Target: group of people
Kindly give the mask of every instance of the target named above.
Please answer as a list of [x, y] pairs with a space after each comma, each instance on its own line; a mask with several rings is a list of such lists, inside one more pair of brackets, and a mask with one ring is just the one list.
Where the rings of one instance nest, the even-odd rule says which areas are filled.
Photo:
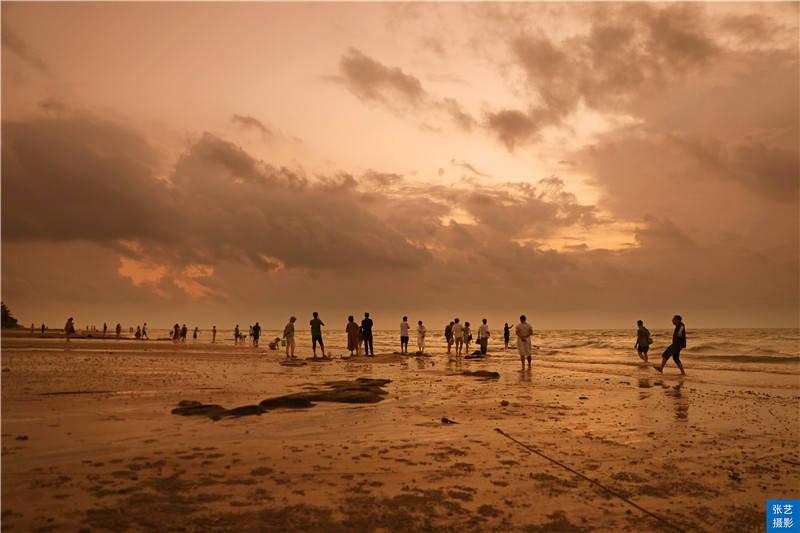
[[[347, 346], [351, 356], [360, 356], [362, 343], [365, 356], [374, 357], [373, 336], [374, 322], [367, 311], [359, 324], [351, 314], [346, 324]], [[516, 336], [517, 346], [523, 370], [526, 362], [530, 369], [532, 361], [532, 342], [533, 330], [525, 315], [521, 315], [519, 323], [515, 327], [505, 323], [503, 330], [504, 346], [508, 350], [512, 326]], [[455, 348], [456, 358], [468, 353], [473, 337], [469, 322], [462, 323], [457, 316], [444, 329], [448, 355]], [[675, 315], [672, 320], [674, 327], [672, 342], [663, 353], [660, 365], [653, 365], [654, 369], [661, 373], [669, 359], [673, 359], [681, 374], [686, 375], [680, 359], [680, 351], [686, 347], [686, 330], [681, 315]], [[282, 337], [276, 337], [269, 344], [270, 350], [278, 350], [282, 343], [286, 345], [286, 358], [295, 358], [295, 327], [296, 317], [292, 316], [284, 328]], [[322, 358], [326, 357], [322, 333], [324, 323], [314, 311], [309, 323], [312, 341], [313, 358], [317, 360], [317, 345], [319, 344]], [[637, 338], [634, 347], [642, 360], [648, 363], [648, 352], [653, 340], [642, 320], [637, 320]], [[488, 351], [488, 341], [491, 334], [485, 317], [477, 331], [477, 342], [482, 356]], [[407, 316], [403, 316], [399, 329], [401, 354], [408, 354], [408, 346], [411, 329]], [[429, 332], [420, 319], [415, 329], [419, 356], [424, 354], [426, 337]], [[173, 328], [172, 342], [185, 342], [188, 332], [186, 324], [180, 326], [176, 323]], [[250, 329], [251, 346], [258, 347], [262, 328], [257, 321]], [[67, 342], [75, 333], [74, 319], [70, 316], [65, 325], [64, 330]], [[147, 322], [136, 327], [135, 339], [147, 339]], [[242, 334], [237, 323], [234, 330], [235, 344], [243, 343], [247, 336]], [[217, 328], [212, 326], [212, 343], [216, 342]], [[199, 327], [194, 327], [193, 340], [197, 342]], [[121, 325], [116, 324], [116, 337], [120, 337]], [[103, 329], [104, 337], [108, 328], [104, 322]], [[42, 335], [45, 328], [42, 324]]]

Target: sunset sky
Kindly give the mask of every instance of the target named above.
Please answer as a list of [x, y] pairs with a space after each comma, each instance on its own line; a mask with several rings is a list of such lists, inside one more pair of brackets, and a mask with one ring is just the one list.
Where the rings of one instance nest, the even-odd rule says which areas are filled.
[[672, 4], [557, 3], [495, 4], [262, 3], [84, 4], [2, 3], [2, 299], [21, 322], [61, 326], [68, 315], [79, 323], [167, 326], [175, 322], [222, 327], [259, 321], [266, 328], [280, 328], [292, 313], [304, 320], [316, 309], [330, 326], [343, 328], [346, 315], [372, 311], [379, 329], [395, 327], [403, 313], [434, 326], [456, 315], [476, 323], [485, 315], [496, 328], [526, 312], [537, 328], [633, 327], [639, 317], [652, 327], [667, 327], [676, 312], [692, 327], [799, 326], [800, 286], [798, 3]]

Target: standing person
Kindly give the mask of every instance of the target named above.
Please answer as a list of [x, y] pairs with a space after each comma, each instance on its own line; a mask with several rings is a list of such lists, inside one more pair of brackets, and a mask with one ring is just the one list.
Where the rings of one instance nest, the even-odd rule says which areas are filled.
[[368, 311], [364, 313], [364, 318], [361, 322], [362, 333], [364, 341], [365, 351], [365, 356], [374, 356], [373, 343], [373, 335], [372, 333], [373, 321], [370, 319]]
[[122, 328], [120, 323], [119, 322], [116, 326], [115, 330], [116, 334], [116, 337], [119, 338], [121, 334]]
[[41, 336], [44, 337], [45, 335], [45, 330], [46, 328], [44, 323], [42, 323], [41, 330]]
[[353, 356], [353, 351], [357, 349], [359, 346], [360, 341], [359, 336], [359, 325], [355, 323], [353, 315], [349, 315], [345, 330], [347, 335], [347, 348], [350, 352], [350, 356]]
[[407, 321], [407, 316], [403, 316], [402, 321], [400, 325], [400, 336], [401, 350], [401, 354], [408, 354], [408, 348], [409, 334], [410, 326]]
[[137, 325], [137, 328], [135, 333], [135, 337], [137, 340], [141, 339], [141, 327]]
[[64, 329], [66, 338], [66, 342], [70, 342], [70, 336], [74, 335], [75, 333], [74, 321], [72, 317], [69, 317], [66, 323], [65, 324]]
[[637, 340], [634, 346], [637, 350], [639, 356], [643, 361], [648, 362], [648, 357], [649, 345], [653, 343], [649, 330], [643, 326], [643, 320], [638, 320], [637, 323], [638, 328], [637, 333]]
[[450, 354], [451, 352], [451, 347], [453, 344], [453, 331], [454, 321], [452, 321], [445, 327], [444, 334], [447, 345], [447, 353]]
[[147, 332], [147, 324], [148, 323], [144, 322], [142, 328], [142, 339], [149, 339]]
[[520, 315], [520, 323], [516, 326], [515, 331], [517, 339], [517, 345], [523, 369], [525, 368], [525, 360], [527, 357], [528, 366], [530, 369], [532, 360], [531, 351], [532, 349], [531, 338], [533, 334], [533, 329], [531, 325], [526, 322], [526, 315]]
[[451, 335], [454, 342], [457, 357], [461, 356], [463, 345], [464, 336], [463, 335], [463, 327], [460, 323], [458, 318], [454, 318], [454, 319], [451, 331]]
[[317, 343], [319, 343], [323, 359], [325, 356], [324, 347], [321, 328], [324, 324], [318, 317], [317, 311], [312, 313], [313, 318], [310, 322], [311, 330], [312, 343], [313, 355], [313, 359], [317, 360], [316, 351], [316, 347]]
[[464, 350], [465, 354], [469, 354], [469, 345], [472, 339], [472, 336], [470, 328], [470, 322], [465, 322], [462, 332], [462, 335], [464, 343]]
[[507, 351], [510, 338], [510, 328], [508, 323], [505, 323], [504, 328], [504, 349]]
[[105, 337], [107, 332], [108, 326], [107, 328], [107, 323], [104, 322], [103, 325], [103, 337]]
[[177, 343], [180, 339], [180, 326], [176, 323], [174, 326], [173, 331], [173, 335], [172, 339], [174, 343]]
[[480, 346], [480, 350], [482, 355], [486, 355], [488, 346], [488, 341], [490, 333], [487, 323], [487, 319], [483, 317], [482, 324], [479, 328], [478, 333], [478, 339]]
[[215, 343], [216, 336], [217, 332], [216, 327], [215, 325], [212, 325], [212, 343]]
[[199, 327], [196, 326], [193, 331], [193, 343], [196, 343], [198, 338]]
[[675, 315], [671, 321], [675, 327], [673, 334], [673, 340], [671, 345], [663, 352], [661, 365], [654, 365], [653, 368], [663, 374], [663, 369], [668, 360], [672, 357], [682, 374], [685, 375], [685, 371], [679, 358], [680, 351], [686, 347], [686, 335], [685, 326], [680, 315]]
[[239, 324], [236, 324], [234, 331], [235, 335], [234, 339], [235, 341], [235, 345], [238, 345], [240, 337], [240, 331]]
[[294, 337], [295, 333], [295, 328], [294, 324], [297, 317], [291, 316], [283, 331], [283, 336], [286, 340], [286, 357], [289, 358], [290, 356], [290, 349], [291, 351], [291, 358], [295, 358], [295, 341]]
[[256, 322], [252, 329], [253, 341], [253, 345], [254, 347], [258, 347], [259, 340], [261, 332], [261, 328], [259, 322]]
[[183, 324], [180, 330], [180, 338], [181, 342], [185, 343], [187, 338], [188, 330], [186, 324]]
[[424, 326], [422, 321], [420, 320], [417, 327], [417, 337], [419, 352], [420, 356], [424, 353], [425, 343], [425, 339], [427, 331], [426, 327]]

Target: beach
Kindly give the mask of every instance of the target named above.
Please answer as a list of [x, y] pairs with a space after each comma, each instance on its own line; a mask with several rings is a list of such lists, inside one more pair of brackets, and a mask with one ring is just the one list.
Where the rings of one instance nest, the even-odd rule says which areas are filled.
[[[197, 343], [81, 338], [70, 341], [4, 332], [2, 350], [2, 529], [10, 531], [103, 531], [116, 530], [201, 531], [764, 531], [766, 499], [800, 498], [800, 375], [796, 330], [770, 330], [766, 333], [697, 333], [682, 359], [689, 375], [682, 377], [671, 362], [660, 375], [635, 355], [632, 332], [537, 332], [533, 369], [521, 371], [516, 349], [502, 350], [502, 342], [493, 337], [487, 358], [452, 360], [437, 337], [429, 341], [430, 356], [404, 356], [394, 353], [395, 333], [376, 331], [376, 358], [345, 358], [341, 334], [329, 336], [332, 361], [310, 361], [310, 341], [299, 335], [297, 355], [303, 366], [283, 366], [284, 352], [264, 350], [272, 332], [265, 331], [260, 348], [209, 343], [208, 334]], [[245, 416], [182, 416], [171, 412], [187, 400], [232, 409], [288, 394], [324, 390], [329, 382], [353, 382], [360, 378], [391, 380], [380, 388], [380, 401], [360, 404], [318, 400], [303, 408], [276, 408]], [[464, 374], [477, 371], [498, 372], [497, 378]], [[658, 362], [660, 350], [653, 348], [650, 363]], [[663, 348], [665, 333], [655, 343]], [[765, 335], [772, 339], [765, 353]]]

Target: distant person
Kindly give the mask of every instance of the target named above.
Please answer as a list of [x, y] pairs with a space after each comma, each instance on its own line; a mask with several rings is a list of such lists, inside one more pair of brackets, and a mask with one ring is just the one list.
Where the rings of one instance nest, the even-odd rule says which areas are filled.
[[107, 323], [104, 322], [103, 325], [103, 337], [105, 337], [108, 329]]
[[290, 356], [290, 350], [291, 352], [291, 358], [295, 358], [295, 328], [294, 324], [297, 317], [291, 316], [283, 331], [283, 336], [286, 340], [286, 357], [289, 358]]
[[527, 323], [525, 315], [520, 315], [520, 323], [516, 326], [515, 331], [517, 339], [517, 345], [523, 369], [525, 368], [525, 361], [527, 358], [528, 368], [530, 368], [532, 359], [531, 353], [532, 347], [531, 338], [533, 334], [533, 329], [531, 325]]
[[400, 334], [401, 354], [408, 354], [408, 346], [410, 325], [409, 325], [407, 316], [403, 316], [402, 321], [400, 325]]
[[144, 322], [142, 328], [142, 339], [148, 339], [149, 341], [149, 337], [147, 333], [147, 324], [148, 323]]
[[356, 346], [356, 356], [360, 356], [360, 352], [361, 344], [362, 346], [364, 340], [363, 333], [363, 329], [359, 324], [358, 329], [358, 334]]
[[453, 331], [454, 321], [452, 321], [445, 327], [444, 334], [447, 345], [447, 353], [450, 354], [451, 352], [451, 348], [453, 344]]
[[239, 324], [236, 324], [234, 331], [235, 335], [234, 339], [235, 341], [235, 345], [238, 345], [241, 335], [240, 336], [240, 331]]
[[370, 319], [368, 311], [364, 313], [364, 318], [361, 322], [362, 335], [363, 335], [365, 351], [365, 356], [374, 356], [373, 343], [373, 333], [372, 335], [373, 321]]
[[469, 322], [465, 322], [463, 327], [462, 334], [463, 339], [464, 343], [464, 348], [465, 354], [469, 354], [469, 345], [473, 338], [471, 331]]
[[646, 362], [648, 361], [648, 355], [649, 347], [653, 342], [651, 335], [648, 329], [644, 327], [642, 320], [638, 320], [637, 323], [638, 328], [637, 333], [637, 340], [634, 346], [637, 350], [639, 357]]
[[196, 326], [193, 331], [193, 343], [196, 343], [198, 338], [199, 327]]
[[121, 334], [122, 328], [120, 323], [118, 323], [115, 329], [116, 337], [119, 338]]
[[216, 336], [217, 332], [216, 327], [215, 325], [212, 325], [212, 343], [215, 343]]
[[135, 339], [139, 340], [140, 338], [141, 340], [141, 327], [137, 325], [137, 328], [135, 334]]
[[312, 313], [313, 318], [310, 322], [311, 330], [313, 357], [315, 359], [317, 359], [316, 352], [316, 347], [317, 343], [319, 343], [323, 358], [325, 357], [324, 346], [322, 336], [322, 332], [321, 327], [325, 325], [318, 317], [317, 311]]
[[280, 337], [276, 337], [273, 341], [268, 344], [269, 349], [272, 350], [278, 350], [280, 347]]
[[463, 335], [463, 325], [459, 323], [459, 318], [454, 318], [454, 319], [451, 331], [452, 338], [454, 342], [457, 357], [461, 355], [463, 347], [464, 336]]
[[179, 324], [176, 323], [174, 326], [172, 339], [174, 343], [175, 343], [179, 342], [180, 338], [181, 330]]
[[44, 337], [45, 335], [45, 330], [46, 328], [44, 322], [41, 327], [41, 336]]
[[73, 317], [69, 317], [64, 327], [66, 342], [70, 342], [70, 337], [75, 334], [75, 329]]
[[424, 353], [425, 343], [425, 339], [427, 332], [427, 330], [422, 321], [420, 320], [417, 327], [417, 339], [419, 351], [420, 355]]
[[480, 345], [480, 350], [482, 355], [486, 355], [488, 348], [488, 340], [490, 336], [490, 332], [487, 323], [487, 318], [482, 318], [482, 324], [479, 328], [478, 333], [478, 341]]
[[505, 323], [504, 328], [504, 349], [508, 351], [508, 346], [510, 339], [510, 327], [508, 323]]
[[675, 315], [672, 320], [675, 327], [673, 334], [672, 344], [663, 352], [661, 365], [655, 365], [652, 367], [662, 374], [663, 369], [669, 359], [672, 358], [680, 370], [682, 375], [686, 374], [679, 358], [680, 351], [686, 347], [686, 335], [685, 326], [680, 315]]
[[253, 347], [258, 347], [259, 339], [260, 339], [261, 329], [262, 329], [259, 323], [260, 322], [256, 322], [252, 329], [253, 343]]
[[360, 328], [358, 324], [354, 322], [354, 316], [350, 315], [347, 322], [345, 331], [347, 335], [347, 348], [350, 352], [350, 356], [354, 356], [353, 352], [358, 349], [361, 341], [360, 336]]
[[180, 330], [180, 338], [181, 342], [185, 343], [187, 338], [188, 330], [186, 324], [183, 324]]

